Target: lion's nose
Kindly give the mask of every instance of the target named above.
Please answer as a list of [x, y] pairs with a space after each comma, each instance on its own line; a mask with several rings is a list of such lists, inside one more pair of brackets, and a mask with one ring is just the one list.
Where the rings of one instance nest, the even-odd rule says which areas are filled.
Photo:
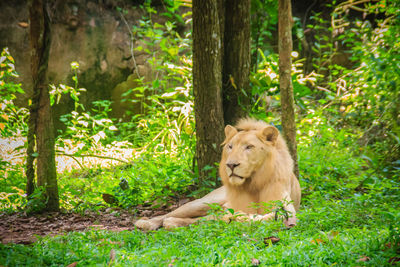
[[233, 171], [235, 167], [236, 167], [240, 165], [240, 163], [227, 163], [226, 165]]

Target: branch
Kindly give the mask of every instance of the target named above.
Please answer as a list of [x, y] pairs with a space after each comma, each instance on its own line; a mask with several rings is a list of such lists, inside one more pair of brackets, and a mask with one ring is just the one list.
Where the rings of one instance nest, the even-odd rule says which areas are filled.
[[[114, 157], [103, 156], [92, 154], [83, 154], [79, 155], [73, 154], [68, 154], [61, 151], [56, 151], [58, 155], [62, 155], [70, 157], [77, 161], [78, 160], [74, 157], [82, 157], [80, 158], [88, 157], [92, 157], [106, 159], [118, 161], [127, 164], [129, 164], [130, 163], [124, 160], [113, 158]], [[83, 166], [78, 162], [81, 167]]]
[[83, 168], [82, 164], [78, 161], [74, 155], [66, 154], [59, 151], [57, 151], [57, 154], [60, 155], [66, 156], [70, 157], [77, 162], [81, 169], [83, 169]]
[[134, 65], [135, 71], [137, 75], [138, 80], [139, 79], [141, 78], [138, 69], [137, 64], [135, 59], [134, 52], [133, 53], [134, 47], [133, 43], [134, 41], [134, 37], [130, 28], [130, 26], [127, 21], [123, 15], [121, 11], [119, 11], [120, 16], [123, 21], [125, 24], [127, 28], [131, 38], [130, 47], [131, 57]]
[[317, 89], [322, 91], [329, 92], [330, 94], [331, 91], [325, 88], [320, 86], [316, 86]]

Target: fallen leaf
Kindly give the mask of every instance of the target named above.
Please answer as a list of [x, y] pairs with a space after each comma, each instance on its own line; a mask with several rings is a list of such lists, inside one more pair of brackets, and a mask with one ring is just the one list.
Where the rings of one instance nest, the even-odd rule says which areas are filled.
[[260, 260], [253, 258], [252, 257], [251, 262], [252, 266], [258, 266], [260, 264]]
[[328, 237], [330, 240], [337, 236], [339, 233], [340, 232], [332, 230], [329, 234]]
[[267, 245], [269, 245], [269, 241], [273, 244], [274, 244], [280, 241], [280, 240], [279, 238], [274, 236], [269, 236], [271, 237], [264, 238], [264, 243]]
[[363, 256], [356, 261], [358, 262], [366, 262], [370, 260], [371, 259], [367, 256]]
[[321, 239], [317, 238], [312, 240], [311, 239], [311, 243], [316, 244], [321, 244], [325, 243], [325, 241]]
[[76, 266], [78, 262], [74, 262], [68, 265], [66, 266], [69, 267], [75, 267]]
[[103, 200], [107, 203], [110, 204], [114, 204], [118, 202], [116, 198], [112, 195], [111, 194], [103, 193], [102, 196]]
[[25, 28], [29, 27], [29, 24], [25, 22], [18, 22], [18, 26], [19, 26], [23, 28]]

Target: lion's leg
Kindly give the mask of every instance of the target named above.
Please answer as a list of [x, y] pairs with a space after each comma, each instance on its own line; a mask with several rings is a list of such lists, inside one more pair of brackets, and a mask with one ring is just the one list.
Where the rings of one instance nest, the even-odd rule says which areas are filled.
[[187, 226], [196, 222], [201, 217], [195, 218], [185, 218], [167, 217], [169, 218], [165, 218], [163, 222], [163, 227], [168, 230], [178, 227], [182, 227]]
[[[206, 215], [210, 207], [206, 204], [216, 203], [222, 205], [226, 204], [226, 192], [225, 187], [221, 187], [211, 192], [202, 198], [187, 203], [173, 211], [165, 215], [156, 217], [151, 219], [142, 219], [138, 220], [135, 224], [138, 228], [145, 230], [153, 230], [157, 229], [162, 226], [167, 218], [174, 218], [177, 226], [183, 226], [184, 222], [189, 222], [185, 225], [195, 222], [193, 218], [201, 217]], [[175, 224], [172, 219], [165, 223], [169, 227]], [[177, 220], [179, 219], [186, 219], [184, 220]]]
[[[289, 217], [284, 219], [284, 224], [288, 227], [292, 227], [296, 225], [297, 223], [296, 211], [294, 206], [292, 202], [284, 207], [286, 211], [288, 211], [290, 213]], [[290, 197], [286, 200], [291, 201], [290, 198]]]
[[205, 196], [200, 199], [197, 199], [187, 203], [175, 210], [167, 214], [167, 217], [186, 218], [194, 218], [204, 216], [206, 215], [209, 208], [208, 204], [216, 203], [217, 204], [224, 205], [226, 202], [226, 191], [224, 186], [214, 190]]
[[166, 216], [167, 215], [162, 215], [164, 216], [159, 216], [149, 219], [141, 219], [135, 222], [135, 226], [140, 229], [147, 231], [155, 230], [161, 227]]

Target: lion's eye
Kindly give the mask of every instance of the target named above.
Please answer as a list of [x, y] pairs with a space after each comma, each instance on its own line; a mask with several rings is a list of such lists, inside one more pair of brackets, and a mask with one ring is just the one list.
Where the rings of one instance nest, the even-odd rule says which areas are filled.
[[246, 147], [246, 151], [247, 150], [254, 148], [254, 145], [247, 145]]
[[228, 148], [231, 149], [232, 149], [233, 145], [232, 147], [232, 144], [228, 144]]

